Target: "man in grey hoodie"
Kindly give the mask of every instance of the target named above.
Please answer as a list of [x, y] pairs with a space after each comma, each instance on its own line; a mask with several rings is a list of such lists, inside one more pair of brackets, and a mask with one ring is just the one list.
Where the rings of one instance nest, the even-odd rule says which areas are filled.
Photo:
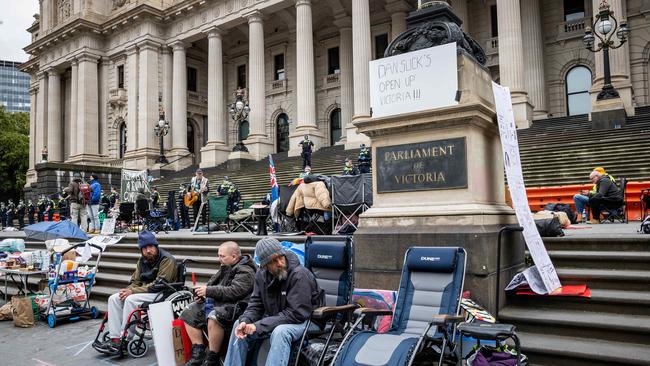
[[[280, 242], [273, 238], [266, 237], [257, 242], [255, 252], [260, 262], [260, 270], [256, 273], [254, 288], [247, 309], [235, 324], [229, 342], [229, 350], [225, 361], [226, 365], [236, 366], [245, 365], [249, 348], [257, 341], [270, 337], [270, 348], [265, 365], [272, 366], [287, 365], [291, 352], [292, 343], [298, 341], [302, 335], [312, 311], [324, 303], [324, 293], [319, 287], [313, 274], [301, 264], [299, 259], [294, 253], [284, 250]], [[319, 328], [312, 324], [315, 331]]]

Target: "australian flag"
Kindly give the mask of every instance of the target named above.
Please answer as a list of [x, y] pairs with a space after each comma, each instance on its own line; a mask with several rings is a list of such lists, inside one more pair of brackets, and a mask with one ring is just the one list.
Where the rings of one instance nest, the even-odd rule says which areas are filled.
[[270, 177], [271, 195], [271, 202], [273, 202], [279, 198], [279, 188], [277, 182], [275, 168], [273, 160], [271, 155], [269, 153], [269, 173]]

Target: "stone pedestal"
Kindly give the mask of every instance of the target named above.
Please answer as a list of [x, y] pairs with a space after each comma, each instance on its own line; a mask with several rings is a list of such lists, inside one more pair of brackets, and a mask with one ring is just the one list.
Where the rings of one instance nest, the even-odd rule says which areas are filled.
[[273, 143], [269, 142], [267, 137], [264, 135], [260, 136], [252, 136], [243, 141], [245, 145], [249, 151], [250, 158], [246, 157], [242, 157], [244, 158], [256, 160], [262, 160], [270, 154], [275, 152]]
[[288, 152], [288, 157], [300, 156], [302, 152], [302, 148], [298, 145], [304, 140], [304, 136], [308, 135], [310, 140], [314, 143], [313, 151], [316, 151], [324, 146], [326, 140], [322, 132], [316, 129], [310, 128], [297, 128], [292, 134], [291, 132], [289, 137], [290, 141], [290, 149]]
[[[517, 222], [513, 210], [505, 204], [504, 169], [489, 72], [463, 53], [458, 56], [458, 87], [462, 93], [459, 105], [386, 117], [361, 119], [355, 123], [359, 131], [371, 139], [373, 155], [373, 207], [360, 216], [360, 228], [355, 234], [356, 286], [397, 289], [404, 253], [409, 246], [462, 246], [468, 251], [467, 277], [464, 289], [471, 291], [471, 297], [490, 310], [495, 310], [497, 239], [499, 227]], [[503, 241], [501, 284], [506, 284], [516, 270], [523, 266], [524, 245], [506, 234]]]
[[620, 128], [626, 124], [626, 112], [624, 104], [621, 98], [609, 99], [597, 100], [592, 106], [592, 111], [589, 115], [593, 130], [598, 130]]
[[200, 167], [204, 168], [217, 166], [227, 160], [229, 155], [231, 151], [225, 144], [219, 143], [209, 143], [201, 149], [201, 158]]

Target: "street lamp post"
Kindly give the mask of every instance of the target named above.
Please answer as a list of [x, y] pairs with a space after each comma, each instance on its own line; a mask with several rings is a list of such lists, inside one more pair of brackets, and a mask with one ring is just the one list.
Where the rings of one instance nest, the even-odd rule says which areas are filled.
[[159, 138], [160, 155], [156, 161], [156, 163], [164, 164], [168, 163], [168, 159], [164, 156], [164, 137], [168, 134], [170, 127], [169, 122], [165, 120], [165, 116], [164, 111], [161, 111], [159, 119], [157, 123], [154, 128], [155, 133]]
[[[621, 19], [620, 24], [614, 16], [613, 18], [614, 13], [610, 10], [610, 6], [607, 2], [607, 0], [603, 0], [599, 7], [599, 11], [594, 20], [592, 26], [585, 29], [585, 35], [583, 38], [583, 42], [588, 50], [594, 53], [603, 50], [603, 57], [604, 81], [602, 89], [597, 96], [597, 100], [601, 100], [619, 98], [619, 94], [611, 83], [611, 76], [609, 58], [609, 50], [620, 48], [627, 40], [630, 32], [625, 19]], [[612, 38], [615, 33], [620, 43], [616, 47]], [[599, 42], [594, 48], [594, 44], [597, 36]]]
[[[250, 108], [247, 101], [244, 96], [244, 90], [239, 87], [235, 93], [235, 101], [231, 104], [229, 109], [229, 113], [235, 124], [237, 126], [248, 118], [250, 112]], [[237, 151], [248, 152], [248, 150], [240, 136], [238, 136], [240, 139], [236, 145], [234, 146], [233, 151]]]

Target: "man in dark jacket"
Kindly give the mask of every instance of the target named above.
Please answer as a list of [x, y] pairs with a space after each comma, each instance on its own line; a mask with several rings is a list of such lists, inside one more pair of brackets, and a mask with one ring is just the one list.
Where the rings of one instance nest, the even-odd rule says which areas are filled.
[[69, 203], [70, 208], [71, 220], [74, 224], [79, 225], [81, 230], [86, 231], [88, 227], [88, 221], [86, 204], [80, 196], [80, 184], [83, 182], [79, 173], [74, 173], [73, 179], [64, 190]]
[[355, 166], [354, 166], [351, 158], [346, 158], [345, 161], [344, 169], [343, 170], [342, 175], [347, 176], [355, 176], [360, 174], [360, 173], [359, 169]]
[[[194, 292], [198, 300], [192, 303], [181, 313], [180, 318], [185, 322], [187, 332], [192, 343], [192, 358], [184, 365], [189, 366], [217, 366], [219, 359], [219, 354], [226, 330], [229, 332], [235, 319], [239, 314], [237, 305], [240, 301], [247, 300], [253, 290], [255, 275], [257, 268], [249, 254], [242, 256], [239, 245], [231, 240], [221, 244], [218, 251], [219, 260], [221, 265], [219, 271], [209, 279], [206, 285], [195, 288]], [[206, 348], [203, 342], [203, 330], [207, 325], [209, 349], [206, 358]]]
[[311, 166], [311, 157], [314, 145], [314, 143], [310, 140], [308, 135], [304, 135], [304, 140], [299, 143], [299, 145], [302, 149], [301, 155], [303, 159], [303, 164], [302, 168], [304, 169], [307, 166]]
[[[127, 287], [110, 296], [108, 302], [108, 329], [110, 338], [108, 342], [92, 345], [103, 353], [112, 354], [120, 354], [120, 336], [131, 312], [143, 303], [155, 300], [157, 293], [154, 285], [159, 279], [171, 283], [176, 282], [178, 274], [176, 259], [169, 253], [159, 247], [155, 235], [145, 230], [138, 235], [138, 246], [142, 255], [136, 264], [136, 268]], [[132, 330], [128, 329], [130, 334]]]
[[598, 224], [600, 221], [600, 215], [603, 208], [610, 209], [617, 209], [623, 205], [623, 193], [621, 190], [609, 176], [605, 175], [598, 171], [594, 170], [590, 175], [590, 179], [596, 186], [596, 192], [590, 192], [589, 199], [589, 207], [591, 208], [592, 218], [588, 223], [593, 224]]
[[[245, 365], [248, 351], [254, 342], [270, 336], [270, 345], [266, 365], [287, 365], [291, 352], [292, 343], [299, 340], [306, 327], [308, 319], [312, 311], [323, 304], [323, 291], [319, 288], [313, 275], [307, 268], [301, 265], [297, 256], [289, 251], [285, 251], [280, 243], [276, 239], [266, 237], [257, 242], [255, 252], [260, 262], [261, 270], [256, 273], [253, 292], [246, 310], [235, 324], [229, 342], [229, 350], [225, 361], [225, 365], [236, 366]], [[311, 324], [314, 330], [318, 329], [317, 325]]]

